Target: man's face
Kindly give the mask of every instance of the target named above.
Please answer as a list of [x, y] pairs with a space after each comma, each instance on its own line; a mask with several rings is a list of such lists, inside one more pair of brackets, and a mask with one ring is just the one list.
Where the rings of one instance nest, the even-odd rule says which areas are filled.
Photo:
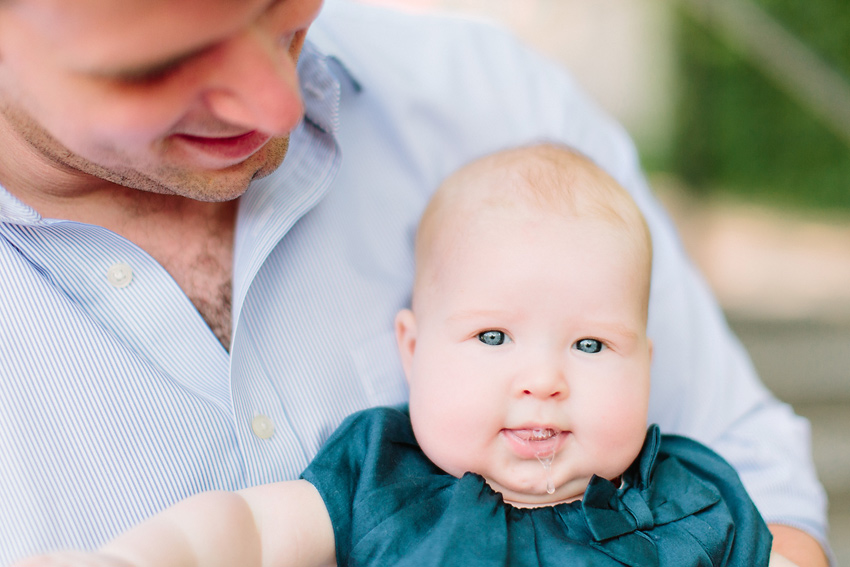
[[242, 194], [252, 179], [269, 174], [283, 161], [289, 134], [302, 118], [302, 107], [296, 65], [306, 31], [322, 4], [319, 0], [12, 0], [0, 7], [0, 137], [43, 172], [85, 173], [134, 188], [210, 201], [230, 199]]

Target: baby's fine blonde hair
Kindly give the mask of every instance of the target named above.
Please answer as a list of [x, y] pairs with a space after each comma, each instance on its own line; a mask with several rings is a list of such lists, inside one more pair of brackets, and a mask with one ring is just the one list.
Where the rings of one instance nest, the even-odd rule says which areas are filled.
[[442, 245], [451, 245], [450, 239], [463, 238], [464, 227], [472, 217], [481, 211], [496, 209], [517, 209], [522, 206], [545, 213], [563, 215], [565, 219], [590, 218], [609, 223], [613, 229], [623, 232], [624, 242], [633, 247], [636, 257], [645, 260], [647, 303], [652, 259], [651, 237], [646, 221], [629, 193], [617, 182], [587, 157], [568, 147], [549, 143], [544, 143], [501, 151], [471, 162], [447, 178], [436, 191], [423, 214], [416, 237], [416, 278], [414, 288], [414, 304], [417, 289], [426, 277], [433, 251], [447, 249]]

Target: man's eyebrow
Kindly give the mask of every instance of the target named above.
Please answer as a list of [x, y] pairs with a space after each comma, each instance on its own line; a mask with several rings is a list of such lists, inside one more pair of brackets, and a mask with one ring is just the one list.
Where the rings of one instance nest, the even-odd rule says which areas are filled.
[[150, 63], [109, 69], [95, 70], [90, 71], [91, 74], [100, 78], [130, 81], [147, 80], [154, 79], [167, 73], [177, 68], [187, 61], [199, 55], [212, 49], [212, 46], [202, 46], [202, 47], [174, 55], [162, 60]]

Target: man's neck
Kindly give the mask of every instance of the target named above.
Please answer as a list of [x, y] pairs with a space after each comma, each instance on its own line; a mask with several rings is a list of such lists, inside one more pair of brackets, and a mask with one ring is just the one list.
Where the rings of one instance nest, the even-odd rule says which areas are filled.
[[237, 201], [217, 202], [202, 202], [178, 196], [157, 194], [124, 187], [82, 174], [77, 177], [89, 183], [85, 188], [76, 187], [68, 177], [52, 180], [36, 173], [29, 181], [40, 180], [48, 190], [18, 190], [8, 180], [10, 176], [4, 175], [3, 184], [10, 192], [37, 211], [42, 217], [75, 221], [104, 227], [128, 239], [156, 259], [175, 280], [195, 306], [225, 348], [229, 348], [231, 329], [232, 260]]

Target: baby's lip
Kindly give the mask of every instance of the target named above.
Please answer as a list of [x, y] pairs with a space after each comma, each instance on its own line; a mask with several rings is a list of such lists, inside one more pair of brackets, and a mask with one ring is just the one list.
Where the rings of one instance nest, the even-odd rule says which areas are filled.
[[561, 446], [568, 433], [555, 427], [534, 425], [535, 426], [525, 426], [513, 429], [503, 429], [502, 432], [512, 451], [522, 458], [531, 459], [541, 456], [554, 454]]

